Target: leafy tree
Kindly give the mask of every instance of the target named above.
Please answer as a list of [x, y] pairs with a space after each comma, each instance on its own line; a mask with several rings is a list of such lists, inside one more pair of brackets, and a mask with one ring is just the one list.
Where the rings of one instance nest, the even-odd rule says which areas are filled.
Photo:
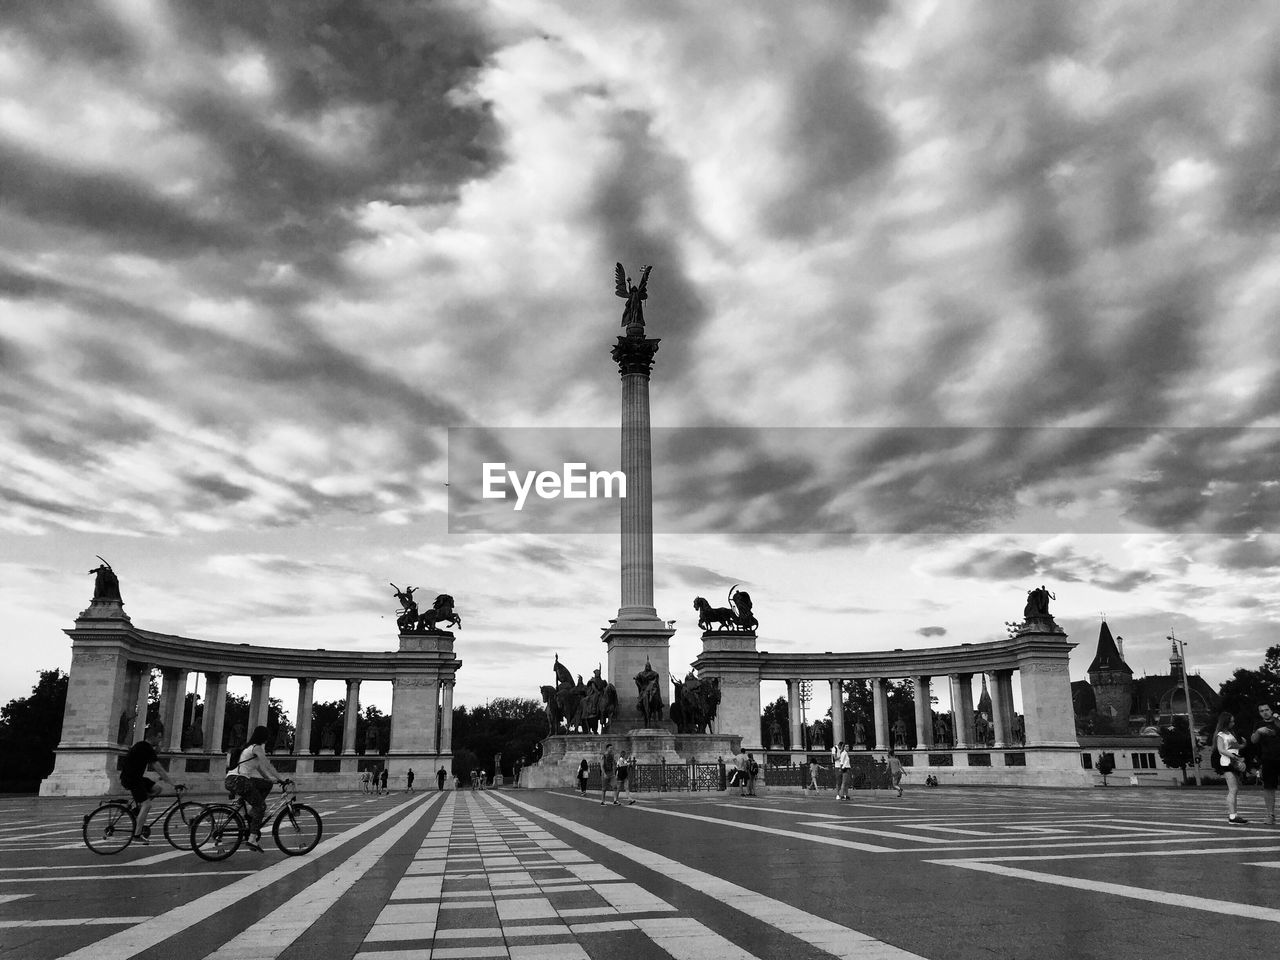
[[[250, 703], [249, 699], [235, 694], [229, 694], [225, 705], [222, 753], [242, 746], [252, 732], [248, 723]], [[279, 730], [283, 726], [286, 739], [291, 744], [294, 731], [294, 726], [285, 715], [282, 700], [273, 697], [269, 699], [267, 724], [268, 732], [267, 747], [269, 751], [274, 750]]]
[[1186, 780], [1186, 767], [1194, 762], [1195, 756], [1190, 743], [1186, 717], [1174, 716], [1172, 726], [1163, 727], [1160, 732], [1161, 740], [1158, 753], [1167, 768], [1180, 768], [1183, 779]]
[[1108, 752], [1100, 754], [1097, 761], [1096, 768], [1103, 779], [1104, 788], [1107, 784], [1107, 777], [1114, 771], [1115, 765], [1113, 753]]
[[0, 785], [0, 790], [10, 791], [33, 792], [38, 789], [39, 781], [51, 774], [54, 764], [54, 751], [60, 739], [68, 686], [68, 675], [59, 669], [41, 671], [30, 696], [12, 700], [0, 710]]
[[[545, 709], [542, 701], [529, 698], [497, 698], [486, 705], [469, 709], [463, 705], [454, 708], [453, 733], [454, 772], [466, 780], [472, 769], [483, 769], [488, 776], [497, 773], [511, 776], [516, 760], [533, 760], [539, 742], [550, 734]], [[500, 753], [501, 771], [495, 771], [493, 760]], [[459, 758], [465, 753], [472, 757], [464, 764]]]
[[1224, 710], [1228, 710], [1235, 714], [1237, 723], [1247, 729], [1251, 729], [1257, 717], [1257, 706], [1265, 702], [1280, 707], [1280, 645], [1273, 645], [1266, 650], [1264, 663], [1257, 669], [1237, 669], [1232, 676], [1220, 686], [1219, 692]]

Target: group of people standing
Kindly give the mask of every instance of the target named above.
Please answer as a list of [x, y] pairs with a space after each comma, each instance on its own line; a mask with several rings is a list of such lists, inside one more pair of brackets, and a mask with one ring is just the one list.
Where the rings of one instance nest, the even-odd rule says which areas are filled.
[[1250, 769], [1256, 769], [1262, 784], [1265, 816], [1267, 825], [1276, 825], [1275, 804], [1277, 785], [1280, 780], [1280, 720], [1270, 703], [1262, 703], [1257, 707], [1258, 719], [1246, 742], [1235, 735], [1236, 717], [1230, 710], [1220, 713], [1215, 726], [1212, 759], [1215, 771], [1223, 776], [1227, 784], [1227, 811], [1229, 823], [1238, 824], [1249, 822], [1238, 814], [1238, 796], [1242, 776]]
[[[624, 751], [615, 756], [612, 743], [606, 745], [604, 752], [601, 757], [601, 780], [602, 786], [601, 805], [607, 804], [610, 787], [614, 788], [613, 805], [621, 804], [621, 795], [625, 792], [628, 806], [636, 802], [631, 791], [631, 774], [636, 760]], [[589, 775], [589, 763], [584, 757], [580, 762], [576, 776], [581, 795], [586, 797]]]

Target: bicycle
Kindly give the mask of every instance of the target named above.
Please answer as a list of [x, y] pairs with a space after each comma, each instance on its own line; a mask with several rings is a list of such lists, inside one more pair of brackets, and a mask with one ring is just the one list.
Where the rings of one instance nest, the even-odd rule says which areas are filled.
[[[102, 803], [83, 818], [82, 834], [85, 844], [98, 855], [113, 855], [127, 848], [132, 842], [137, 831], [137, 812], [140, 804], [131, 798], [113, 798]], [[163, 834], [170, 844], [180, 850], [191, 850], [190, 828], [203, 805], [193, 801], [182, 801], [185, 786], [175, 786], [173, 799], [167, 807], [156, 814], [150, 821], [142, 826], [142, 836], [149, 837], [153, 826], [163, 817]]]
[[[210, 861], [225, 860], [238, 850], [249, 834], [247, 823], [248, 805], [242, 796], [234, 803], [208, 804], [190, 825], [190, 847], [201, 858]], [[262, 825], [272, 821], [271, 833], [276, 846], [287, 855], [298, 856], [308, 853], [319, 843], [323, 830], [322, 818], [312, 807], [298, 802], [293, 780], [287, 779], [281, 782], [282, 791], [263, 818]]]

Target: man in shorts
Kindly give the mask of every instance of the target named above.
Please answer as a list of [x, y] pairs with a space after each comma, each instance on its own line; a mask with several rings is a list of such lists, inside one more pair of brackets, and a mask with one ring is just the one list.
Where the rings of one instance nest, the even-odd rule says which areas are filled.
[[[175, 786], [164, 767], [160, 764], [156, 749], [162, 736], [162, 730], [155, 726], [147, 729], [144, 740], [133, 745], [125, 755], [120, 770], [120, 785], [129, 791], [133, 799], [138, 805], [134, 842], [147, 843], [147, 838], [143, 835], [152, 800], [163, 792], [159, 780]], [[152, 773], [156, 779], [146, 776]]]
[[1263, 703], [1258, 705], [1259, 721], [1249, 739], [1257, 748], [1261, 769], [1260, 771], [1268, 825], [1275, 825], [1275, 804], [1277, 783], [1280, 778], [1280, 719], [1276, 715], [1271, 704]]
[[613, 784], [616, 765], [616, 760], [613, 750], [613, 744], [606, 744], [601, 764], [602, 780], [602, 793], [601, 806], [606, 803], [609, 790]]

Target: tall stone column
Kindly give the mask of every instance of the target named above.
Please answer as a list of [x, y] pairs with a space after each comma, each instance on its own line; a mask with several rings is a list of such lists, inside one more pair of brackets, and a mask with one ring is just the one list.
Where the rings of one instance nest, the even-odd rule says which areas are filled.
[[269, 715], [269, 690], [272, 677], [261, 675], [253, 675], [251, 679], [251, 692], [246, 734], [251, 735], [256, 726], [265, 726]]
[[205, 752], [216, 753], [221, 751], [224, 726], [228, 676], [224, 673], [206, 672], [205, 676], [204, 743]]
[[803, 750], [803, 736], [801, 716], [800, 689], [801, 680], [787, 679], [790, 749], [794, 751]]
[[997, 676], [993, 671], [991, 675], [991, 688], [990, 692], [992, 709], [992, 716], [993, 748], [1002, 748], [1008, 745], [1008, 718], [1006, 712], [1006, 706]]
[[133, 742], [141, 741], [145, 737], [147, 716], [149, 708], [151, 669], [150, 664], [140, 662], [138, 666], [139, 676], [139, 685], [134, 706], [135, 713], [133, 733]]
[[662, 722], [650, 726], [674, 729], [668, 718], [670, 692], [669, 641], [674, 631], [658, 618], [653, 599], [652, 455], [649, 400], [649, 381], [659, 340], [645, 337], [643, 322], [637, 309], [634, 321], [627, 326], [626, 335], [618, 337], [611, 356], [618, 365], [622, 383], [621, 436], [621, 462], [626, 481], [626, 495], [621, 501], [621, 601], [615, 622], [603, 632], [602, 639], [607, 645], [608, 678], [618, 691], [618, 712], [613, 722], [623, 731], [642, 727], [643, 717], [637, 705], [635, 677], [648, 664], [659, 676], [658, 682], [663, 702]]
[[839, 679], [830, 679], [830, 683], [832, 710], [832, 747], [845, 740], [843, 701], [843, 681]]
[[342, 747], [341, 751], [342, 755], [354, 755], [356, 747], [357, 718], [360, 710], [359, 701], [360, 679], [347, 679], [346, 684], [346, 707], [344, 717], [344, 730]]
[[876, 747], [883, 750], [890, 746], [888, 723], [888, 709], [885, 679], [876, 677], [872, 681], [872, 694]]
[[441, 682], [441, 700], [440, 739], [438, 753], [443, 754], [452, 754], [453, 696], [455, 681], [452, 677]]
[[914, 678], [915, 697], [916, 749], [927, 749], [933, 745], [932, 713], [931, 706], [931, 676], [918, 676]]
[[999, 696], [1003, 705], [1003, 714], [1005, 726], [1003, 734], [997, 730], [997, 737], [1001, 737], [1008, 747], [1015, 745], [1014, 729], [1016, 716], [1016, 711], [1013, 699], [1012, 680], [1013, 670], [1000, 670], [993, 673], [995, 686], [993, 697]]
[[160, 719], [164, 726], [164, 733], [158, 749], [162, 752], [171, 752], [180, 750], [188, 671], [175, 668], [164, 668], [162, 672], [162, 681], [160, 705]]
[[292, 751], [294, 755], [303, 755], [309, 753], [311, 736], [314, 694], [315, 678], [298, 678], [299, 687], [295, 720], [295, 737]]
[[956, 744], [957, 748], [969, 748], [975, 746], [974, 717], [974, 704], [972, 690], [972, 673], [960, 673], [953, 676], [953, 705], [955, 714]]

